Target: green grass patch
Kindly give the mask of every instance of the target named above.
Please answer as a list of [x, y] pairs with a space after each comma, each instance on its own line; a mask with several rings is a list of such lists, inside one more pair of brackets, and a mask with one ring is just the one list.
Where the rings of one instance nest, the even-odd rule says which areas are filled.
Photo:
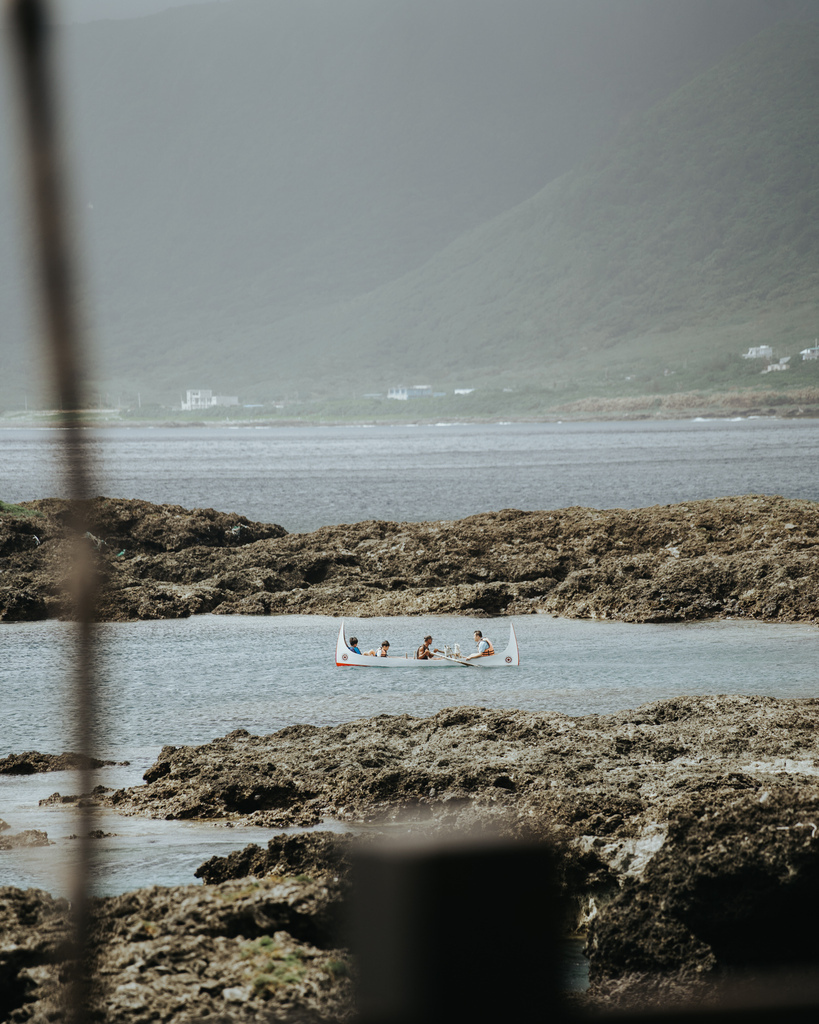
[[253, 990], [258, 994], [264, 991], [272, 993], [283, 986], [300, 982], [307, 973], [307, 968], [300, 964], [297, 968], [287, 967], [282, 964], [274, 967], [271, 972], [259, 974], [253, 978]]
[[270, 995], [283, 986], [299, 983], [307, 974], [308, 968], [304, 962], [304, 954], [297, 949], [286, 949], [270, 936], [263, 936], [244, 945], [241, 954], [243, 958], [249, 962], [249, 969], [252, 974], [252, 986], [257, 995]]
[[39, 510], [29, 509], [18, 505], [0, 501], [0, 514], [9, 516], [15, 518], [31, 518], [42, 517], [43, 513]]

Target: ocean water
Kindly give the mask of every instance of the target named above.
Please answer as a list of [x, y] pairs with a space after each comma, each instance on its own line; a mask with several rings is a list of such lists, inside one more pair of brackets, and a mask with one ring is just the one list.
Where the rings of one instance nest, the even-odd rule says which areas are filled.
[[[501, 508], [635, 507], [746, 493], [764, 493], [819, 500], [819, 476], [815, 471], [819, 422], [762, 420], [660, 423], [439, 425], [417, 427], [130, 429], [87, 432], [97, 493], [236, 512], [295, 531], [366, 519], [423, 520], [448, 519]], [[200, 744], [240, 727], [262, 735], [296, 722], [331, 724], [380, 713], [426, 715], [448, 706], [465, 704], [578, 714], [615, 711], [679, 694], [757, 693], [778, 696], [816, 696], [819, 631], [813, 627], [732, 621], [663, 625], [571, 621], [538, 616], [516, 619], [522, 659], [519, 669], [378, 673], [335, 668], [333, 654], [339, 620], [325, 617], [254, 618], [207, 616], [178, 621], [111, 624], [100, 627], [98, 753], [130, 765], [100, 771], [101, 785], [137, 785], [163, 744]], [[30, 750], [53, 752], [76, 748], [72, 730], [71, 664], [74, 629], [70, 623], [0, 624], [0, 754]], [[97, 825], [111, 835], [98, 841], [94, 891], [113, 894], [143, 885], [192, 883], [194, 869], [209, 856], [267, 840], [273, 830], [123, 818], [105, 813]], [[0, 852], [0, 884], [35, 885], [61, 894], [75, 857], [71, 808], [38, 806], [52, 792], [76, 793], [73, 772], [21, 778], [0, 777], [0, 815], [15, 832], [34, 827], [47, 831], [55, 845], [36, 850]], [[0, 499], [11, 502], [66, 494], [55, 431], [0, 429]], [[412, 651], [426, 631], [468, 651], [476, 621], [449, 616], [362, 620], [349, 624], [368, 647], [389, 638], [394, 652]], [[480, 620], [480, 627], [501, 645], [509, 634], [506, 620]]]
[[[279, 523], [289, 531], [304, 532], [326, 525], [372, 519], [412, 521], [450, 519], [503, 508], [551, 509], [575, 506], [631, 508], [737, 494], [760, 493], [819, 500], [819, 475], [814, 471], [819, 422], [763, 419], [659, 422], [284, 428], [136, 428], [87, 431], [87, 443], [96, 463], [95, 490], [102, 495], [238, 512], [258, 521]], [[0, 500], [13, 502], [66, 494], [54, 430], [4, 429], [0, 431]]]

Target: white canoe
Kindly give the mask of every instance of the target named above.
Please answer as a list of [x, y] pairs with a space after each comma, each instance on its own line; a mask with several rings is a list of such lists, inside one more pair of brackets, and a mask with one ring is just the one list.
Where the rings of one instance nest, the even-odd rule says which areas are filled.
[[514, 627], [510, 622], [510, 631], [509, 642], [505, 650], [489, 656], [467, 660], [463, 658], [447, 657], [419, 660], [411, 656], [390, 656], [386, 658], [357, 654], [349, 649], [346, 641], [345, 626], [342, 620], [336, 647], [336, 665], [340, 667], [411, 668], [452, 668], [456, 667], [479, 668], [518, 666], [520, 662], [518, 645]]

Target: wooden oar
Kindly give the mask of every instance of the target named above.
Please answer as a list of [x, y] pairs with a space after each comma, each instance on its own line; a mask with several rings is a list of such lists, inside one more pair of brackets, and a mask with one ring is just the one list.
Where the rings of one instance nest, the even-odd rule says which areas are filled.
[[450, 661], [462, 666], [463, 667], [475, 667], [471, 662], [451, 656], [444, 654], [439, 654], [441, 659]]

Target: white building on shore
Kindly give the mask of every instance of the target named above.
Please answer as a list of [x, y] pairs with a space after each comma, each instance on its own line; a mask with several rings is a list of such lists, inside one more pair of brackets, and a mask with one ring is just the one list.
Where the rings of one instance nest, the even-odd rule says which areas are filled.
[[181, 401], [181, 411], [196, 411], [208, 409], [218, 406], [239, 406], [239, 400], [237, 396], [214, 395], [211, 390], [188, 390], [186, 399]]
[[404, 386], [390, 388], [387, 395], [388, 399], [405, 400], [420, 398], [433, 397], [432, 385], [415, 385], [410, 387]]

